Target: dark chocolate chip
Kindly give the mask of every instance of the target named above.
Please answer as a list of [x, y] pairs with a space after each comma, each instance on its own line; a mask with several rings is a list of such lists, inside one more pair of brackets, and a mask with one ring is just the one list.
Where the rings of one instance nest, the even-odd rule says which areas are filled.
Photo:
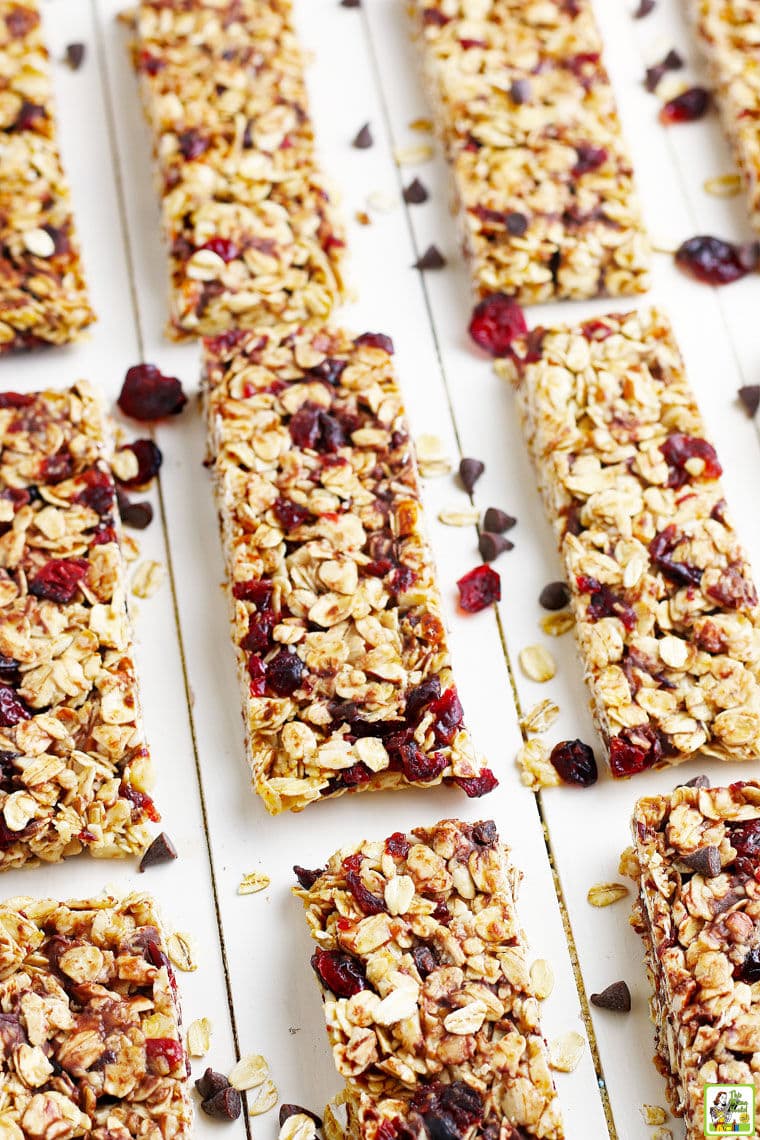
[[229, 1081], [225, 1075], [214, 1071], [211, 1067], [207, 1067], [202, 1077], [195, 1081], [195, 1087], [203, 1101], [208, 1099], [229, 1086]]
[[750, 418], [754, 417], [760, 405], [760, 385], [749, 385], [739, 388], [738, 395], [740, 400]]
[[479, 821], [474, 825], [472, 835], [475, 842], [482, 846], [491, 846], [498, 840], [498, 834], [495, 822], [492, 820]]
[[229, 1085], [210, 1097], [202, 1101], [201, 1108], [204, 1113], [213, 1118], [222, 1119], [230, 1121], [236, 1120], [241, 1114], [242, 1105], [240, 1093]]
[[726, 912], [739, 902], [743, 901], [746, 897], [745, 893], [741, 891], [731, 891], [721, 898], [714, 898], [710, 901], [709, 908], [712, 914], [715, 915]]
[[681, 69], [684, 65], [684, 61], [680, 54], [674, 49], [671, 49], [660, 62], [646, 69], [644, 85], [649, 92], [654, 93], [660, 81], [667, 71]]
[[341, 6], [345, 8], [359, 8], [361, 5], [361, 0], [341, 0]]
[[352, 146], [357, 149], [366, 149], [372, 147], [374, 140], [371, 131], [369, 123], [365, 123], [356, 135], [352, 142]]
[[464, 489], [470, 494], [485, 470], [485, 466], [483, 462], [477, 459], [471, 458], [464, 458], [460, 461], [459, 468], [459, 476]]
[[712, 844], [698, 849], [689, 855], [682, 856], [682, 860], [690, 869], [706, 878], [713, 878], [721, 874], [721, 860], [718, 848]]
[[421, 270], [433, 270], [443, 268], [446, 264], [446, 259], [441, 253], [435, 245], [430, 245], [414, 264], [414, 268]]
[[429, 192], [423, 183], [418, 178], [414, 178], [412, 182], [404, 189], [403, 194], [404, 201], [408, 204], [421, 204], [428, 200], [429, 196]]
[[611, 984], [599, 993], [591, 994], [590, 999], [591, 1003], [597, 1007], [617, 1012], [629, 1012], [631, 1008], [631, 997], [628, 985], [622, 980]]
[[539, 604], [545, 609], [551, 611], [557, 611], [566, 607], [570, 601], [570, 591], [565, 582], [559, 581], [555, 581], [546, 585], [542, 590], [539, 596]]
[[529, 101], [531, 94], [531, 85], [529, 80], [525, 78], [521, 78], [513, 81], [510, 87], [510, 95], [514, 103], [519, 105]]
[[288, 1103], [284, 1103], [280, 1105], [279, 1116], [279, 1127], [281, 1128], [287, 1119], [296, 1114], [301, 1114], [306, 1116], [313, 1120], [318, 1129], [322, 1129], [322, 1119], [315, 1113], [299, 1105]]
[[684, 65], [684, 59], [676, 49], [670, 49], [662, 61], [664, 66], [669, 70], [676, 70], [681, 69]]
[[489, 507], [485, 513], [483, 522], [484, 530], [492, 533], [501, 534], [509, 530], [515, 526], [517, 522], [516, 518], [497, 508]]
[[524, 235], [528, 227], [528, 219], [524, 214], [517, 212], [510, 212], [504, 215], [505, 224], [507, 232], [512, 236], [520, 236]]
[[656, 5], [656, 0], [640, 0], [639, 7], [633, 14], [634, 18], [638, 19], [643, 18], [650, 14], [654, 9]]
[[82, 65], [84, 61], [86, 52], [86, 44], [79, 42], [75, 42], [67, 45], [65, 49], [65, 61], [73, 71], [77, 71]]
[[[153, 518], [153, 507], [149, 501], [130, 502], [123, 492], [119, 492], [119, 505], [120, 517], [125, 526], [134, 529], [143, 530], [149, 526]], [[122, 496], [126, 501], [122, 503]]]
[[309, 890], [320, 876], [324, 873], [324, 868], [318, 868], [311, 870], [294, 864], [293, 870], [300, 885], [303, 889]]
[[143, 872], [149, 867], [178, 859], [178, 853], [171, 839], [165, 832], [161, 832], [153, 841], [145, 851], [139, 865], [139, 871]]
[[711, 784], [709, 778], [705, 775], [699, 775], [686, 782], [685, 787], [700, 789], [710, 788]]
[[478, 548], [484, 562], [491, 562], [497, 559], [501, 553], [514, 549], [514, 543], [499, 534], [486, 531], [480, 533]]

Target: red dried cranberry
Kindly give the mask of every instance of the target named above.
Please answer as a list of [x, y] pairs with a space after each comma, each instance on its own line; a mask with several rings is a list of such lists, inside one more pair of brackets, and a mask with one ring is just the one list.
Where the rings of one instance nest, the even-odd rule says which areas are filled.
[[160, 72], [166, 65], [164, 60], [143, 50], [139, 53], [138, 60], [138, 70], [143, 71], [150, 76], [154, 76]]
[[354, 339], [355, 346], [367, 346], [383, 350], [389, 355], [393, 355], [395, 350], [393, 342], [391, 338], [385, 334], [367, 332]]
[[29, 394], [24, 394], [11, 391], [0, 392], [0, 409], [12, 408], [16, 409], [31, 406], [34, 402], [36, 396]]
[[448, 1084], [437, 1082], [421, 1087], [413, 1098], [412, 1105], [422, 1116], [430, 1140], [462, 1140], [472, 1127], [483, 1119], [483, 1102], [479, 1093], [462, 1081], [456, 1080]]
[[578, 589], [582, 592], [591, 594], [586, 613], [587, 620], [595, 623], [605, 617], [613, 616], [619, 619], [627, 630], [635, 629], [636, 622], [636, 615], [632, 606], [608, 586], [600, 583], [595, 579], [580, 575], [576, 580]]
[[5, 684], [0, 684], [0, 727], [7, 728], [14, 726], [23, 720], [29, 720], [32, 714], [10, 686]]
[[704, 588], [704, 593], [722, 606], [732, 609], [751, 609], [757, 605], [757, 594], [753, 581], [745, 577], [743, 565], [739, 563], [733, 563], [727, 569], [723, 571], [718, 581]]
[[462, 726], [463, 718], [463, 709], [456, 688], [452, 686], [444, 692], [442, 696], [431, 705], [429, 710], [434, 717], [432, 728], [438, 744], [451, 744], [455, 734]]
[[494, 357], [503, 357], [510, 353], [513, 340], [527, 332], [527, 326], [522, 309], [512, 298], [503, 293], [494, 293], [480, 301], [474, 308], [469, 327], [470, 335], [477, 345]]
[[308, 869], [294, 864], [293, 869], [300, 886], [305, 890], [309, 890], [324, 872], [324, 868]]
[[284, 530], [289, 532], [302, 525], [313, 518], [308, 508], [283, 497], [279, 497], [273, 505], [273, 513]]
[[193, 129], [189, 129], [179, 133], [177, 137], [178, 141], [178, 148], [183, 157], [188, 161], [192, 161], [198, 158], [208, 150], [210, 145], [210, 139], [202, 135], [199, 131]]
[[214, 253], [227, 263], [240, 257], [241, 252], [239, 247], [233, 240], [220, 237], [215, 237], [203, 244], [200, 248]]
[[334, 453], [346, 442], [340, 422], [313, 403], [305, 403], [290, 420], [289, 431], [294, 444], [301, 448]]
[[592, 748], [580, 740], [576, 739], [560, 742], [554, 747], [550, 755], [551, 762], [561, 779], [568, 784], [575, 784], [585, 787], [593, 785], [598, 779], [597, 765]]
[[5, 21], [8, 32], [12, 38], [25, 38], [39, 23], [40, 17], [31, 7], [13, 6], [5, 16]]
[[242, 649], [249, 653], [265, 653], [270, 647], [271, 634], [277, 621], [277, 616], [271, 611], [258, 612], [250, 614], [248, 631], [240, 643]]
[[469, 798], [479, 798], [484, 795], [488, 794], [498, 786], [498, 781], [491, 769], [485, 767], [478, 776], [472, 777], [455, 777], [454, 781], [467, 796]]
[[47, 120], [47, 113], [45, 107], [39, 104], [24, 100], [13, 125], [14, 131], [23, 131], [34, 130], [37, 124]]
[[573, 176], [578, 177], [589, 172], [596, 170], [608, 160], [608, 151], [603, 147], [599, 147], [589, 144], [581, 144], [576, 147], [577, 160], [572, 169]]
[[283, 648], [278, 653], [266, 666], [266, 679], [269, 687], [278, 695], [283, 697], [289, 696], [299, 688], [302, 682], [304, 670], [304, 663], [296, 652]]
[[273, 592], [273, 583], [257, 579], [251, 579], [246, 581], [234, 583], [232, 591], [234, 598], [250, 602], [256, 605], [259, 610], [269, 608], [272, 602]]
[[750, 985], [760, 981], [760, 946], [754, 946], [749, 950], [736, 975], [742, 981]]
[[756, 860], [760, 857], [760, 819], [754, 819], [730, 828], [729, 835], [730, 843], [739, 856], [747, 859]]
[[340, 359], [327, 357], [320, 364], [308, 369], [308, 373], [315, 378], [326, 382], [332, 385], [337, 385], [348, 362]]
[[469, 613], [476, 613], [501, 599], [501, 583], [499, 574], [489, 566], [483, 565], [475, 568], [457, 581], [460, 608]]
[[152, 822], [159, 822], [161, 817], [151, 797], [146, 793], [142, 792], [123, 781], [119, 788], [120, 795], [128, 800]]
[[117, 542], [117, 535], [113, 526], [101, 523], [94, 531], [92, 535], [92, 545], [95, 546]]
[[66, 452], [59, 452], [45, 458], [40, 467], [41, 479], [50, 484], [57, 484], [67, 479], [72, 475], [74, 468], [73, 458]]
[[688, 89], [664, 104], [659, 113], [659, 119], [665, 125], [696, 121], [704, 116], [709, 108], [711, 100], [709, 90], [699, 86], [695, 86]]
[[349, 768], [343, 769], [340, 773], [340, 785], [348, 787], [354, 787], [363, 784], [368, 783], [372, 777], [372, 773], [362, 762], [358, 762]]
[[686, 563], [673, 560], [670, 556], [681, 540], [675, 524], [670, 524], [650, 542], [648, 550], [653, 561], [665, 576], [683, 585], [700, 585], [703, 571]]
[[311, 965], [324, 985], [338, 998], [349, 998], [366, 988], [366, 977], [361, 961], [349, 954], [335, 950], [330, 951], [318, 948], [311, 959]]
[[83, 473], [80, 481], [85, 484], [84, 488], [76, 497], [76, 502], [86, 506], [97, 513], [102, 518], [107, 516], [113, 511], [114, 499], [114, 486], [113, 481], [109, 473], [99, 468], [93, 468]]
[[443, 12], [436, 8], [430, 7], [424, 9], [422, 14], [423, 22], [426, 26], [444, 26], [450, 21], [451, 17], [446, 16]]
[[117, 403], [124, 414], [141, 421], [153, 421], [169, 415], [179, 414], [187, 403], [187, 398], [184, 394], [179, 378], [164, 375], [154, 364], [143, 363], [128, 369]]
[[[722, 469], [714, 447], [704, 439], [687, 435], [683, 433], [672, 433], [661, 446], [661, 451], [670, 469], [667, 485], [673, 488], [680, 488], [692, 478], [717, 479], [722, 475]], [[699, 476], [693, 476], [686, 467], [687, 461], [693, 457], [703, 461], [703, 469]]]
[[252, 655], [249, 659], [247, 665], [249, 675], [251, 679], [249, 689], [251, 696], [260, 696], [264, 695], [266, 687], [266, 667], [260, 656]]
[[433, 972], [437, 968], [439, 964], [434, 952], [433, 948], [427, 945], [421, 945], [416, 947], [412, 951], [412, 957], [419, 974], [423, 980]]
[[429, 705], [440, 697], [441, 693], [440, 681], [438, 677], [431, 677], [422, 682], [407, 694], [405, 705], [405, 719], [411, 724], [416, 724], [420, 718], [423, 711]]
[[121, 485], [127, 488], [141, 487], [148, 483], [159, 473], [163, 460], [162, 453], [156, 444], [150, 439], [140, 439], [122, 447], [121, 451], [132, 451], [138, 461], [138, 473], [130, 479], [120, 481]]
[[87, 559], [78, 558], [74, 559], [54, 559], [47, 562], [29, 582], [29, 590], [33, 595], [62, 604], [68, 604], [72, 602], [87, 574], [88, 564]]
[[146, 1043], [146, 1055], [150, 1071], [166, 1076], [167, 1065], [170, 1072], [184, 1063], [184, 1052], [181, 1042], [170, 1038], [147, 1038]]
[[411, 845], [405, 833], [401, 832], [395, 832], [385, 840], [385, 851], [394, 857], [399, 858], [406, 858]]
[[411, 741], [400, 745], [399, 753], [402, 769], [406, 778], [412, 782], [429, 782], [438, 778], [449, 764], [449, 760], [444, 754], [437, 752], [427, 754], [423, 753], [415, 743]]
[[360, 910], [367, 915], [372, 915], [386, 912], [386, 907], [384, 899], [368, 890], [361, 880], [360, 874], [355, 870], [350, 870], [346, 875], [346, 884]]
[[654, 766], [662, 757], [662, 750], [659, 738], [654, 730], [647, 726], [628, 728], [621, 729], [619, 734], [610, 740], [609, 749], [609, 762], [612, 773], [616, 776], [627, 776]]
[[730, 283], [757, 270], [760, 259], [760, 243], [735, 244], [707, 235], [699, 235], [685, 241], [677, 250], [675, 256], [676, 264], [689, 275], [704, 283], [717, 286]]

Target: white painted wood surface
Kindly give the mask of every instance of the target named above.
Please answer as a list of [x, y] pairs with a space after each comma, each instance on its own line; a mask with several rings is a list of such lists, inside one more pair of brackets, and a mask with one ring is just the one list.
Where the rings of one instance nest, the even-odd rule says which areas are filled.
[[[428, 115], [402, 0], [364, 0], [361, 10], [344, 10], [336, 0], [296, 0], [300, 31], [315, 59], [308, 78], [323, 164], [340, 190], [351, 250], [350, 276], [358, 297], [340, 318], [350, 329], [390, 332], [413, 430], [438, 434], [452, 457], [475, 454], [488, 464], [475, 496], [478, 506], [497, 505], [518, 516], [514, 550], [501, 558], [503, 640], [494, 613], [457, 614], [455, 580], [478, 562], [475, 529], [446, 528], [437, 521], [438, 510], [466, 499], [452, 477], [427, 481], [428, 525], [440, 572], [461, 695], [477, 747], [488, 755], [502, 786], [485, 801], [469, 801], [451, 789], [347, 798], [312, 807], [300, 816], [269, 818], [249, 788], [226, 608], [221, 592], [222, 564], [197, 404], [155, 434], [164, 453], [155, 524], [140, 537], [143, 554], [169, 565], [170, 577], [156, 597], [137, 604], [138, 661], [148, 733], [159, 774], [155, 797], [181, 859], [138, 877], [135, 865], [87, 860], [5, 876], [4, 894], [84, 895], [109, 885], [150, 889], [159, 897], [168, 924], [193, 934], [201, 968], [180, 978], [186, 1021], [208, 1015], [215, 1025], [211, 1052], [192, 1067], [229, 1070], [238, 1052], [264, 1052], [282, 1098], [320, 1110], [339, 1085], [327, 1047], [300, 906], [289, 894], [292, 864], [317, 865], [339, 844], [452, 815], [494, 816], [525, 876], [519, 907], [535, 956], [552, 960], [556, 988], [542, 1009], [547, 1037], [586, 1028], [571, 958], [576, 952], [586, 993], [625, 977], [634, 996], [634, 1009], [627, 1018], [594, 1010], [593, 1025], [600, 1069], [588, 1048], [577, 1071], [557, 1078], [569, 1140], [608, 1136], [600, 1082], [609, 1092], [613, 1136], [628, 1140], [650, 1137], [640, 1106], [665, 1103], [663, 1084], [651, 1064], [652, 1040], [640, 947], [628, 926], [629, 900], [598, 911], [585, 901], [589, 885], [615, 879], [635, 796], [675, 785], [673, 770], [615, 783], [604, 774], [591, 790], [555, 789], [536, 798], [522, 787], [513, 760], [520, 743], [516, 698], [523, 712], [548, 695], [559, 703], [562, 716], [546, 736], [550, 742], [576, 736], [595, 741], [571, 635], [549, 640], [539, 629], [539, 589], [560, 572], [517, 426], [512, 397], [468, 341], [469, 289], [448, 207], [448, 180], [441, 154], [421, 167], [396, 168], [392, 148], [423, 140], [408, 124]], [[43, 9], [53, 59], [77, 39], [89, 50], [79, 73], [55, 63], [61, 135], [98, 323], [83, 346], [1, 362], [0, 387], [62, 386], [85, 375], [115, 400], [127, 366], [145, 359], [182, 378], [190, 395], [198, 389], [198, 348], [164, 341], [166, 266], [160, 243], [148, 139], [127, 54], [127, 31], [115, 21], [121, 0], [48, 0]], [[704, 179], [734, 169], [716, 119], [666, 130], [657, 123], [658, 101], [640, 85], [644, 66], [676, 45], [699, 77], [697, 53], [677, 0], [661, 0], [654, 15], [637, 23], [623, 0], [598, 3], [609, 65], [635, 161], [648, 225], [657, 244], [669, 249], [697, 231], [748, 239], [744, 200], [711, 198], [703, 190]], [[754, 502], [760, 471], [757, 435], [734, 399], [738, 386], [760, 380], [756, 277], [719, 292], [686, 281], [660, 253], [650, 300], [670, 311], [693, 381], [723, 462], [728, 496], [756, 566], [760, 564], [760, 517]], [[517, 664], [518, 649], [537, 640], [547, 643], [560, 662], [556, 678], [542, 687], [523, 678]], [[572, 320], [630, 304], [607, 302], [545, 306], [529, 313], [530, 323]], [[686, 766], [678, 780], [706, 770], [713, 780], [759, 775], [757, 762], [725, 769], [710, 761]], [[447, 269], [421, 277], [411, 265], [431, 241], [448, 256]], [[404, 207], [399, 189], [417, 173], [433, 192], [424, 206]], [[267, 871], [272, 887], [255, 896], [237, 896], [239, 878], [255, 868]], [[276, 1136], [276, 1110], [249, 1123], [257, 1140]], [[349, 143], [363, 122], [370, 121], [376, 146], [357, 152]], [[366, 201], [380, 191], [394, 204], [382, 213]], [[198, 1137], [223, 1127], [197, 1114]], [[353, 216], [366, 208], [373, 224], [362, 228]], [[561, 915], [565, 906], [572, 933], [569, 946]], [[242, 1136], [243, 1118], [224, 1134]]]

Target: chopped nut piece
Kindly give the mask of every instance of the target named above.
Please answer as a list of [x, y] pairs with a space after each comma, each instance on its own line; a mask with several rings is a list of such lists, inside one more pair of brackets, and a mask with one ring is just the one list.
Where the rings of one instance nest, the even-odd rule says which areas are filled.
[[596, 884], [590, 888], [587, 894], [587, 900], [593, 907], [602, 908], [612, 905], [628, 895], [629, 891], [628, 887], [621, 883], [616, 883], [602, 883]]
[[231, 1086], [239, 1091], [246, 1091], [257, 1087], [264, 1083], [269, 1075], [269, 1066], [265, 1058], [261, 1055], [250, 1054], [241, 1058], [232, 1069], [228, 1077]]
[[620, 857], [618, 868], [620, 874], [633, 879], [638, 879], [640, 873], [640, 869], [634, 848], [629, 846], [622, 853]]
[[531, 982], [535, 996], [540, 1000], [544, 1000], [549, 997], [553, 990], [554, 986], [554, 974], [550, 963], [544, 959], [537, 959], [532, 965], [530, 969], [530, 976]]
[[551, 700], [546, 698], [535, 705], [520, 721], [521, 726], [526, 733], [539, 733], [544, 731], [552, 725], [559, 715], [559, 706]]
[[642, 1115], [646, 1124], [651, 1126], [656, 1125], [661, 1125], [665, 1123], [667, 1119], [667, 1112], [662, 1107], [655, 1105], [643, 1104], [641, 1109]]
[[552, 1069], [562, 1072], [573, 1072], [580, 1062], [586, 1045], [585, 1037], [574, 1031], [570, 1031], [562, 1036], [551, 1041], [549, 1045], [549, 1062]]
[[238, 887], [238, 895], [246, 895], [260, 892], [269, 887], [271, 881], [268, 875], [262, 872], [253, 872], [244, 874]]
[[190, 1057], [199, 1058], [205, 1056], [210, 1047], [212, 1027], [210, 1020], [204, 1017], [193, 1021], [188, 1027], [187, 1036], [187, 1047]]
[[180, 932], [174, 932], [167, 937], [167, 953], [172, 963], [179, 969], [185, 972], [194, 972], [198, 967], [197, 963], [194, 958], [191, 941], [188, 935]]
[[520, 666], [525, 676], [538, 683], [543, 683], [553, 678], [556, 672], [556, 664], [549, 650], [539, 642], [521, 649], [518, 658]]
[[541, 740], [534, 739], [527, 742], [522, 746], [517, 755], [516, 760], [520, 773], [522, 783], [534, 791], [544, 788], [559, 786], [560, 781], [559, 776], [549, 759], [549, 750], [546, 744]]
[[137, 597], [144, 599], [152, 597], [160, 588], [165, 578], [165, 569], [159, 562], [152, 560], [146, 560], [138, 565], [132, 577], [132, 593]]

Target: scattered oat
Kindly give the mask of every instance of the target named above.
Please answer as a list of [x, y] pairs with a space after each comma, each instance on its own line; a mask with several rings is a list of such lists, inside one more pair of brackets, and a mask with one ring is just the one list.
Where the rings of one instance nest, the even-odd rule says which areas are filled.
[[522, 671], [527, 678], [539, 683], [543, 683], [553, 678], [556, 673], [556, 664], [552, 655], [546, 647], [538, 643], [525, 647], [520, 651], [518, 659]]
[[655, 1126], [664, 1124], [667, 1119], [667, 1113], [665, 1109], [657, 1105], [642, 1104], [641, 1108], [641, 1112], [646, 1124]]
[[355, 218], [358, 224], [365, 226], [368, 226], [372, 224], [371, 216], [365, 211], [356, 211]]
[[376, 212], [385, 213], [393, 211], [396, 207], [398, 203], [397, 197], [393, 194], [383, 191], [378, 190], [370, 193], [367, 197], [367, 205]]
[[419, 164], [429, 161], [434, 156], [434, 148], [429, 144], [424, 143], [395, 147], [393, 152], [396, 162], [400, 166]]
[[426, 118], [418, 118], [409, 123], [409, 129], [423, 133], [431, 133], [434, 129], [432, 121]]
[[521, 726], [526, 733], [539, 733], [544, 731], [552, 725], [559, 715], [559, 705], [547, 698], [534, 705], [520, 721]]
[[191, 1057], [198, 1058], [204, 1057], [210, 1048], [212, 1027], [210, 1020], [204, 1017], [195, 1020], [188, 1026], [187, 1035], [187, 1051]]
[[438, 516], [439, 521], [447, 526], [462, 527], [473, 525], [478, 523], [481, 514], [477, 508], [468, 504], [463, 506], [444, 508], [439, 511]]
[[658, 1128], [652, 1135], [651, 1140], [673, 1140], [673, 1132], [668, 1128]]
[[158, 561], [148, 559], [138, 565], [133, 575], [131, 589], [134, 595], [142, 599], [147, 599], [155, 595], [160, 588], [165, 578], [165, 569]]
[[620, 857], [618, 868], [619, 874], [635, 880], [639, 879], [640, 870], [639, 863], [633, 846], [625, 848]]
[[279, 1140], [313, 1140], [316, 1135], [316, 1125], [314, 1120], [309, 1116], [303, 1113], [296, 1113], [285, 1120], [279, 1131]]
[[572, 610], [564, 610], [544, 615], [539, 622], [540, 627], [545, 634], [555, 637], [559, 637], [572, 630], [575, 624], [575, 619]]
[[254, 872], [244, 874], [239, 885], [238, 890], [238, 895], [247, 895], [260, 892], [266, 889], [270, 884], [270, 880], [269, 876], [262, 872]]
[[568, 1073], [574, 1071], [581, 1059], [586, 1043], [584, 1037], [575, 1031], [571, 1031], [553, 1040], [549, 1045], [549, 1066], [556, 1071]]
[[703, 188], [705, 192], [713, 196], [724, 198], [729, 198], [738, 195], [742, 189], [742, 183], [741, 176], [737, 173], [731, 173], [709, 178], [703, 184]]
[[261, 1115], [271, 1110], [277, 1102], [278, 1098], [278, 1091], [273, 1081], [268, 1078], [264, 1082], [248, 1093], [247, 1100], [250, 1117], [251, 1116]]
[[228, 1075], [229, 1082], [231, 1086], [241, 1092], [256, 1088], [263, 1084], [269, 1075], [269, 1066], [265, 1058], [258, 1054], [249, 1054], [242, 1057], [236, 1064]]
[[122, 553], [127, 563], [131, 563], [137, 560], [140, 555], [140, 547], [138, 542], [132, 535], [124, 533], [121, 537], [121, 543]]
[[167, 953], [172, 963], [180, 970], [186, 972], [194, 972], [198, 967], [194, 957], [190, 938], [186, 933], [174, 932], [167, 937]]
[[542, 740], [536, 739], [526, 742], [517, 753], [516, 762], [520, 772], [521, 782], [534, 791], [544, 788], [559, 786], [560, 780], [558, 774], [549, 759], [549, 749]]
[[554, 986], [554, 976], [552, 968], [549, 962], [544, 959], [537, 959], [532, 965], [530, 969], [530, 978], [534, 994], [538, 1000], [545, 1000], [552, 993]]
[[445, 454], [442, 441], [436, 436], [432, 434], [423, 434], [417, 438], [416, 447], [418, 466], [421, 475], [428, 477], [441, 476], [450, 473], [453, 468], [453, 464], [450, 458]]
[[616, 883], [601, 883], [593, 885], [589, 890], [587, 896], [588, 902], [593, 906], [599, 908], [610, 906], [624, 898], [629, 894], [629, 890], [627, 886], [621, 883]]

